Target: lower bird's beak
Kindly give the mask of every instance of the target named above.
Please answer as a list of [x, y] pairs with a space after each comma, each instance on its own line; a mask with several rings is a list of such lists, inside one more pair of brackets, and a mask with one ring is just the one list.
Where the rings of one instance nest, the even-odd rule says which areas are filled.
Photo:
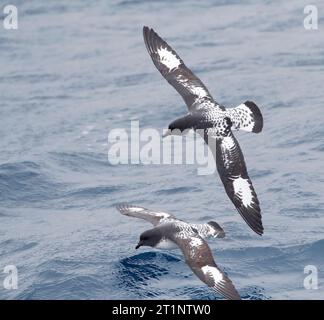
[[140, 248], [143, 244], [142, 240], [141, 242], [140, 240], [139, 242], [135, 248], [136, 249]]
[[171, 135], [171, 130], [168, 129], [166, 132], [166, 134], [165, 132], [162, 136], [162, 138], [168, 137], [167, 136]]

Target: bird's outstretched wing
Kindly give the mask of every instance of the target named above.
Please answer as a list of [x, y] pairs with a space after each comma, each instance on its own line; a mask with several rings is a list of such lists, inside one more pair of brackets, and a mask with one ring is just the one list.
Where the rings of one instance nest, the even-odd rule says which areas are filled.
[[248, 174], [243, 154], [238, 142], [231, 131], [230, 129], [226, 136], [214, 136], [205, 132], [204, 138], [214, 156], [218, 172], [223, 183], [227, 194], [243, 218], [253, 231], [260, 235], [263, 235], [263, 229], [260, 205], [254, 188]]
[[198, 277], [202, 281], [218, 293], [222, 295], [226, 298], [235, 300], [240, 299], [240, 295], [235, 288], [232, 282], [224, 272], [219, 268], [215, 262], [211, 251], [206, 241], [201, 238], [197, 233], [187, 228], [183, 228], [179, 225], [178, 232], [172, 234], [172, 239], [179, 247], [183, 253], [187, 264]]
[[172, 215], [166, 212], [158, 211], [153, 211], [139, 206], [128, 204], [121, 204], [117, 205], [117, 210], [119, 210], [121, 214], [146, 220], [151, 223], [155, 226], [159, 224], [162, 219], [170, 218], [174, 218]]
[[192, 112], [204, 105], [203, 102], [212, 107], [221, 108], [214, 100], [205, 86], [199, 78], [188, 68], [186, 66], [183, 61], [178, 55], [154, 30], [144, 26], [143, 29], [143, 34], [146, 47], [156, 67], [167, 81], [174, 87], [184, 100], [190, 112]]

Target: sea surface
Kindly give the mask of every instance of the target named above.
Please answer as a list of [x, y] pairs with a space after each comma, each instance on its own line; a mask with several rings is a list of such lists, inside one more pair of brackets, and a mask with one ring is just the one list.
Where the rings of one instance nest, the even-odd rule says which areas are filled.
[[[226, 238], [209, 240], [217, 264], [225, 270], [244, 299], [324, 299], [324, 289], [324, 3], [318, 0], [311, 2], [318, 7], [318, 30], [304, 30], [304, 8], [309, 1], [213, 1], [54, 1], [9, 1], [18, 8], [18, 30], [6, 30], [0, 25], [0, 299], [222, 299], [193, 275], [179, 251], [159, 251], [148, 248], [135, 249], [140, 233], [151, 227], [147, 222], [122, 216], [114, 209], [117, 203], [128, 202], [154, 209], [165, 210], [188, 222], [203, 223], [214, 219], [226, 230]], [[264, 130], [259, 134], [235, 132], [244, 153], [249, 172], [261, 204], [265, 233], [261, 238], [250, 230], [227, 197], [217, 175], [197, 175], [197, 165], [134, 164], [112, 165], [108, 158], [108, 135], [112, 129], [123, 128], [130, 131], [130, 120], [139, 120], [140, 128], [154, 128], [160, 131], [176, 118], [184, 115], [187, 109], [179, 94], [159, 75], [146, 51], [142, 36], [142, 25], [151, 26], [175, 48], [187, 65], [201, 78], [217, 101], [229, 108], [251, 99], [258, 104], [264, 116]], [[16, 265], [18, 272], [18, 289], [6, 290], [2, 285], [8, 275], [2, 271], [8, 265]], [[314, 265], [318, 272], [318, 289], [304, 289], [304, 267]], [[7, 3], [3, 0], [0, 5], [1, 17], [3, 8]]]

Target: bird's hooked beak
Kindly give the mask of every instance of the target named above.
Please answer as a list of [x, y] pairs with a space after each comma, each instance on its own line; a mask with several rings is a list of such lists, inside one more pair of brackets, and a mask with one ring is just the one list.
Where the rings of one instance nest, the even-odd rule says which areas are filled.
[[140, 248], [143, 244], [143, 241], [139, 241], [136, 247], [134, 248], [136, 249]]
[[164, 138], [170, 135], [171, 135], [171, 131], [169, 128], [162, 136], [162, 138]]

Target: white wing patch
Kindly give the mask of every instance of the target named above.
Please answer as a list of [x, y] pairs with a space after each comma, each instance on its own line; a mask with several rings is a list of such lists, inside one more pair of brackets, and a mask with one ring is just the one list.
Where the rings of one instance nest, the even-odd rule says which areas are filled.
[[191, 86], [191, 89], [193, 93], [194, 94], [198, 96], [198, 98], [202, 98], [206, 96], [206, 92], [202, 87], [196, 86]]
[[[229, 136], [230, 137], [224, 137], [222, 140], [222, 148], [226, 150], [230, 150], [234, 148], [235, 148], [235, 142], [233, 138]], [[226, 152], [223, 151], [223, 159], [225, 167], [228, 168], [230, 165], [232, 161], [230, 156], [231, 155]]]
[[221, 282], [223, 279], [223, 274], [216, 268], [208, 265], [201, 268], [203, 272], [206, 276], [211, 276], [214, 280], [214, 282], [215, 284]]
[[161, 218], [162, 219], [166, 219], [170, 218], [170, 214], [164, 212], [158, 211], [154, 212], [154, 213], [156, 216]]
[[208, 94], [204, 88], [200, 86], [196, 86], [191, 83], [189, 79], [180, 74], [180, 75], [177, 76], [177, 81], [180, 83], [189, 90], [193, 95], [197, 96], [197, 99], [200, 99], [206, 97]]
[[160, 60], [160, 62], [163, 64], [171, 71], [179, 66], [181, 63], [180, 59], [179, 59], [170, 51], [166, 48], [162, 48], [164, 47], [157, 49]]
[[235, 147], [235, 143], [233, 138], [231, 137], [224, 137], [222, 141], [223, 144], [226, 149], [233, 149], [231, 148]]
[[244, 206], [247, 207], [252, 203], [252, 193], [250, 189], [250, 184], [247, 179], [244, 179], [240, 177], [233, 181], [233, 184], [235, 195], [241, 199]]

